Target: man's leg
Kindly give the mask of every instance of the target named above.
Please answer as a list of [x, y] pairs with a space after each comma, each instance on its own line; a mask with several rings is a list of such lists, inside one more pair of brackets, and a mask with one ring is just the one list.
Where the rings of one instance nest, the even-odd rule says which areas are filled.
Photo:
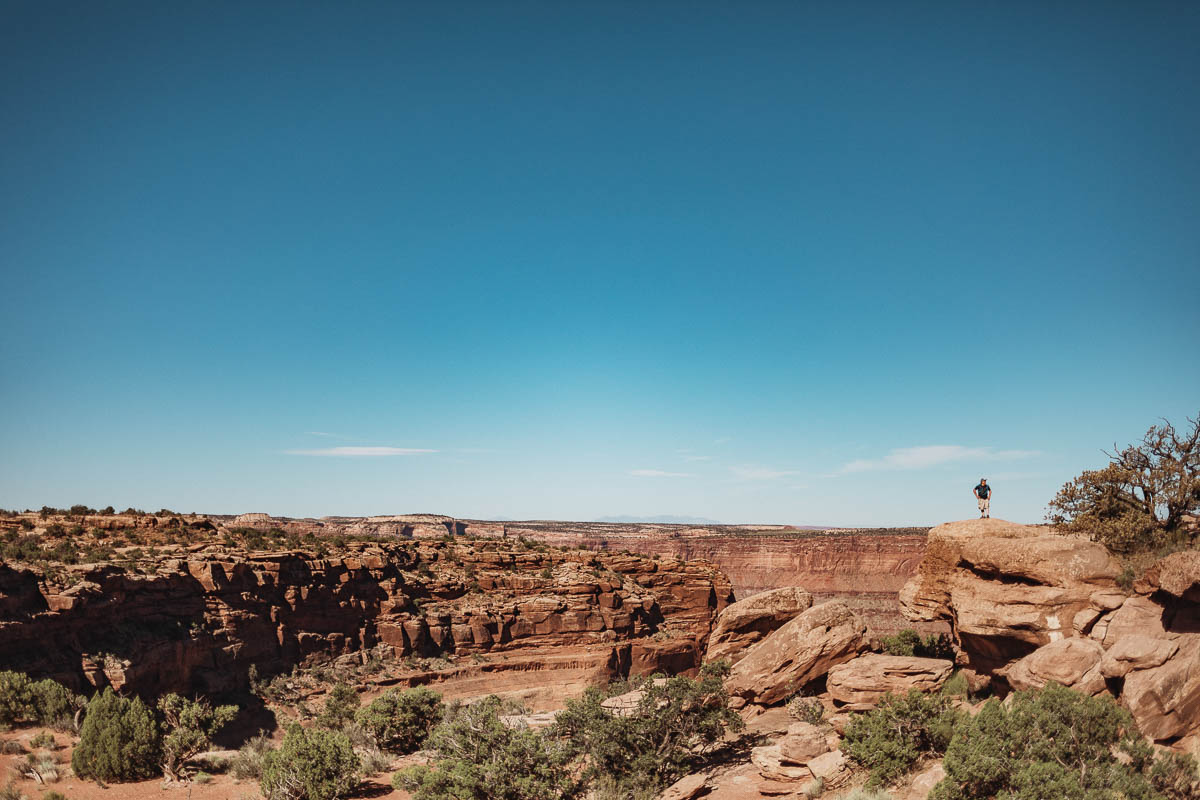
[[990, 498], [983, 500], [983, 507], [985, 518], [990, 518]]

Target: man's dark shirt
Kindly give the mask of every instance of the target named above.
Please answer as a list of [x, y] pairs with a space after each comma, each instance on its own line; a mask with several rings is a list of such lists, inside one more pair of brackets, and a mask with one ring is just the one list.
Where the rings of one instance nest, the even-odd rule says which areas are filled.
[[974, 491], [976, 492], [977, 496], [983, 499], [987, 499], [990, 496], [991, 486], [980, 484], [975, 487]]

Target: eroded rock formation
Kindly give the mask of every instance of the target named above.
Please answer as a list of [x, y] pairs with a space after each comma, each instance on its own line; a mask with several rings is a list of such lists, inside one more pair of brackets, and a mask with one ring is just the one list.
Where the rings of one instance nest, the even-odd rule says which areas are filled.
[[911, 620], [948, 620], [963, 665], [974, 675], [997, 679], [1015, 689], [1037, 688], [1052, 680], [1090, 694], [1111, 693], [1130, 709], [1143, 733], [1158, 741], [1170, 741], [1200, 729], [1200, 555], [1193, 551], [1173, 554], [1156, 563], [1128, 593], [1116, 584], [1121, 568], [1103, 546], [1087, 540], [997, 520], [973, 520], [942, 525], [930, 531], [926, 560], [900, 594], [903, 611]]
[[244, 686], [251, 664], [265, 676], [307, 661], [385, 652], [396, 657], [473, 656], [480, 683], [497, 670], [575, 670], [586, 681], [656, 671], [684, 672], [697, 666], [714, 618], [732, 598], [728, 581], [713, 567], [620, 554], [505, 548], [501, 543], [437, 541], [350, 544], [335, 557], [318, 558], [303, 551], [248, 553], [213, 544], [170, 549], [166, 558], [129, 565], [75, 566], [46, 570], [0, 565], [0, 668], [53, 677], [75, 688], [109, 685], [151, 695], [173, 690], [213, 695]]

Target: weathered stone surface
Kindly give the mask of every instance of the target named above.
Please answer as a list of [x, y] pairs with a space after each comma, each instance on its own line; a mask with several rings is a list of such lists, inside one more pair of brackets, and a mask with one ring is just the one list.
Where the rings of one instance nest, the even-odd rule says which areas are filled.
[[850, 778], [846, 755], [839, 750], [834, 750], [817, 757], [808, 763], [808, 767], [815, 777], [822, 779], [827, 787], [835, 788], [843, 784]]
[[798, 722], [790, 725], [785, 736], [778, 742], [783, 761], [790, 764], [807, 765], [809, 761], [831, 750], [825, 732], [821, 727], [804, 722]]
[[926, 800], [933, 789], [947, 775], [941, 761], [936, 761], [919, 772], [913, 779], [902, 799], [905, 800]]
[[928, 692], [940, 688], [952, 673], [953, 665], [950, 660], [876, 654], [866, 654], [830, 668], [827, 679], [827, 690], [834, 701], [850, 710], [864, 710], [874, 706], [883, 695], [890, 692], [902, 694], [913, 688]]
[[1160, 666], [1178, 651], [1180, 645], [1175, 641], [1156, 637], [1132, 634], [1120, 639], [1105, 652], [1101, 664], [1101, 671], [1104, 677], [1109, 678], [1123, 677], [1132, 670], [1145, 669]]
[[1178, 638], [1179, 650], [1160, 666], [1132, 671], [1126, 675], [1120, 700], [1132, 713], [1142, 733], [1157, 741], [1176, 738], [1200, 729], [1200, 634], [1185, 634]]
[[977, 520], [944, 524], [931, 531], [926, 559], [901, 595], [903, 614], [914, 619], [948, 619], [968, 666], [983, 674], [998, 670], [1043, 645], [1090, 630], [1094, 637], [1107, 626], [1106, 617], [1095, 614], [1115, 601], [1117, 564], [1102, 546], [1083, 539], [1049, 533], [1047, 529], [992, 520]]
[[707, 782], [708, 777], [706, 773], [698, 773], [682, 777], [659, 795], [659, 800], [691, 800], [703, 794], [708, 789]]
[[782, 701], [812, 681], [826, 674], [830, 668], [855, 656], [867, 646], [866, 627], [861, 618], [842, 602], [835, 601], [810, 608], [752, 647], [734, 667], [726, 683], [728, 693], [762, 705], [771, 705]]
[[[80, 691], [111, 685], [148, 696], [177, 691], [216, 695], [244, 686], [251, 663], [266, 677], [310, 660], [338, 664], [382, 649], [394, 657], [514, 654], [488, 667], [494, 674], [509, 670], [511, 683], [522, 670], [531, 684], [539, 680], [532, 664], [569, 671], [578, 682], [659, 671], [682, 673], [695, 668], [704, 639], [721, 607], [728, 583], [713, 568], [700, 564], [661, 564], [645, 557], [587, 552], [534, 551], [517, 545], [447, 541], [348, 543], [336, 556], [319, 558], [300, 550], [250, 551], [222, 546], [212, 537], [187, 546], [163, 547], [178, 556], [145, 561], [140, 572], [109, 564], [67, 566], [47, 576], [37, 569], [0, 566], [0, 667], [55, 678]], [[665, 638], [649, 636], [661, 628], [676, 635]]]
[[780, 745], [774, 744], [753, 748], [751, 752], [751, 761], [763, 777], [770, 780], [787, 781], [808, 781], [814, 777], [812, 772], [807, 766], [790, 765], [783, 762]]
[[1138, 585], [1139, 590], [1153, 591], [1158, 590], [1180, 599], [1185, 599], [1195, 603], [1200, 603], [1200, 550], [1186, 550], [1169, 555], [1152, 565], [1146, 572], [1142, 580], [1145, 586]]
[[962, 545], [961, 558], [975, 573], [998, 575], [1050, 586], [1068, 586], [1078, 582], [1091, 583], [1110, 583], [1120, 572], [1120, 566], [1103, 545], [1078, 538], [1052, 535], [1039, 535], [1027, 537], [990, 537], [965, 540]]
[[1120, 640], [1128, 636], [1143, 635], [1165, 638], [1166, 632], [1163, 623], [1163, 608], [1148, 598], [1134, 596], [1127, 598], [1124, 602], [1107, 620], [1102, 639], [1103, 644], [1107, 649], [1113, 646]]
[[1011, 686], [1018, 690], [1040, 688], [1052, 681], [1090, 695], [1098, 694], [1106, 689], [1100, 666], [1104, 651], [1100, 644], [1090, 639], [1074, 637], [1046, 644], [1008, 667], [1005, 676]]
[[718, 616], [709, 640], [705, 660], [713, 662], [724, 658], [735, 664], [748, 648], [799, 614], [812, 606], [813, 596], [799, 587], [783, 587], [758, 594], [730, 604]]

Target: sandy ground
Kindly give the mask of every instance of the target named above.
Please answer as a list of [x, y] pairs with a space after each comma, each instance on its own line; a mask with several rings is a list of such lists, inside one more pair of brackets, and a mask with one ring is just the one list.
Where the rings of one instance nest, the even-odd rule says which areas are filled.
[[[171, 800], [259, 800], [262, 796], [256, 781], [239, 781], [227, 775], [213, 775], [210, 782], [167, 783], [160, 779], [131, 783], [123, 783], [101, 786], [94, 782], [79, 779], [70, 774], [71, 746], [53, 751], [54, 758], [61, 766], [64, 778], [41, 785], [34, 779], [15, 780], [14, 785], [30, 800], [38, 800], [51, 791], [57, 791], [70, 800], [141, 800], [145, 798], [167, 798]], [[388, 772], [366, 779], [352, 798], [389, 798], [393, 800], [410, 800], [409, 793], [391, 788], [392, 773]], [[12, 741], [20, 742], [26, 752], [31, 751], [30, 740], [40, 732], [41, 728], [23, 728], [0, 734], [0, 744]], [[14, 775], [14, 767], [25, 761], [26, 755], [0, 755], [0, 787], [7, 786]], [[62, 733], [54, 733], [60, 745], [67, 743], [69, 737]], [[393, 766], [399, 770], [404, 761], [398, 758]]]

